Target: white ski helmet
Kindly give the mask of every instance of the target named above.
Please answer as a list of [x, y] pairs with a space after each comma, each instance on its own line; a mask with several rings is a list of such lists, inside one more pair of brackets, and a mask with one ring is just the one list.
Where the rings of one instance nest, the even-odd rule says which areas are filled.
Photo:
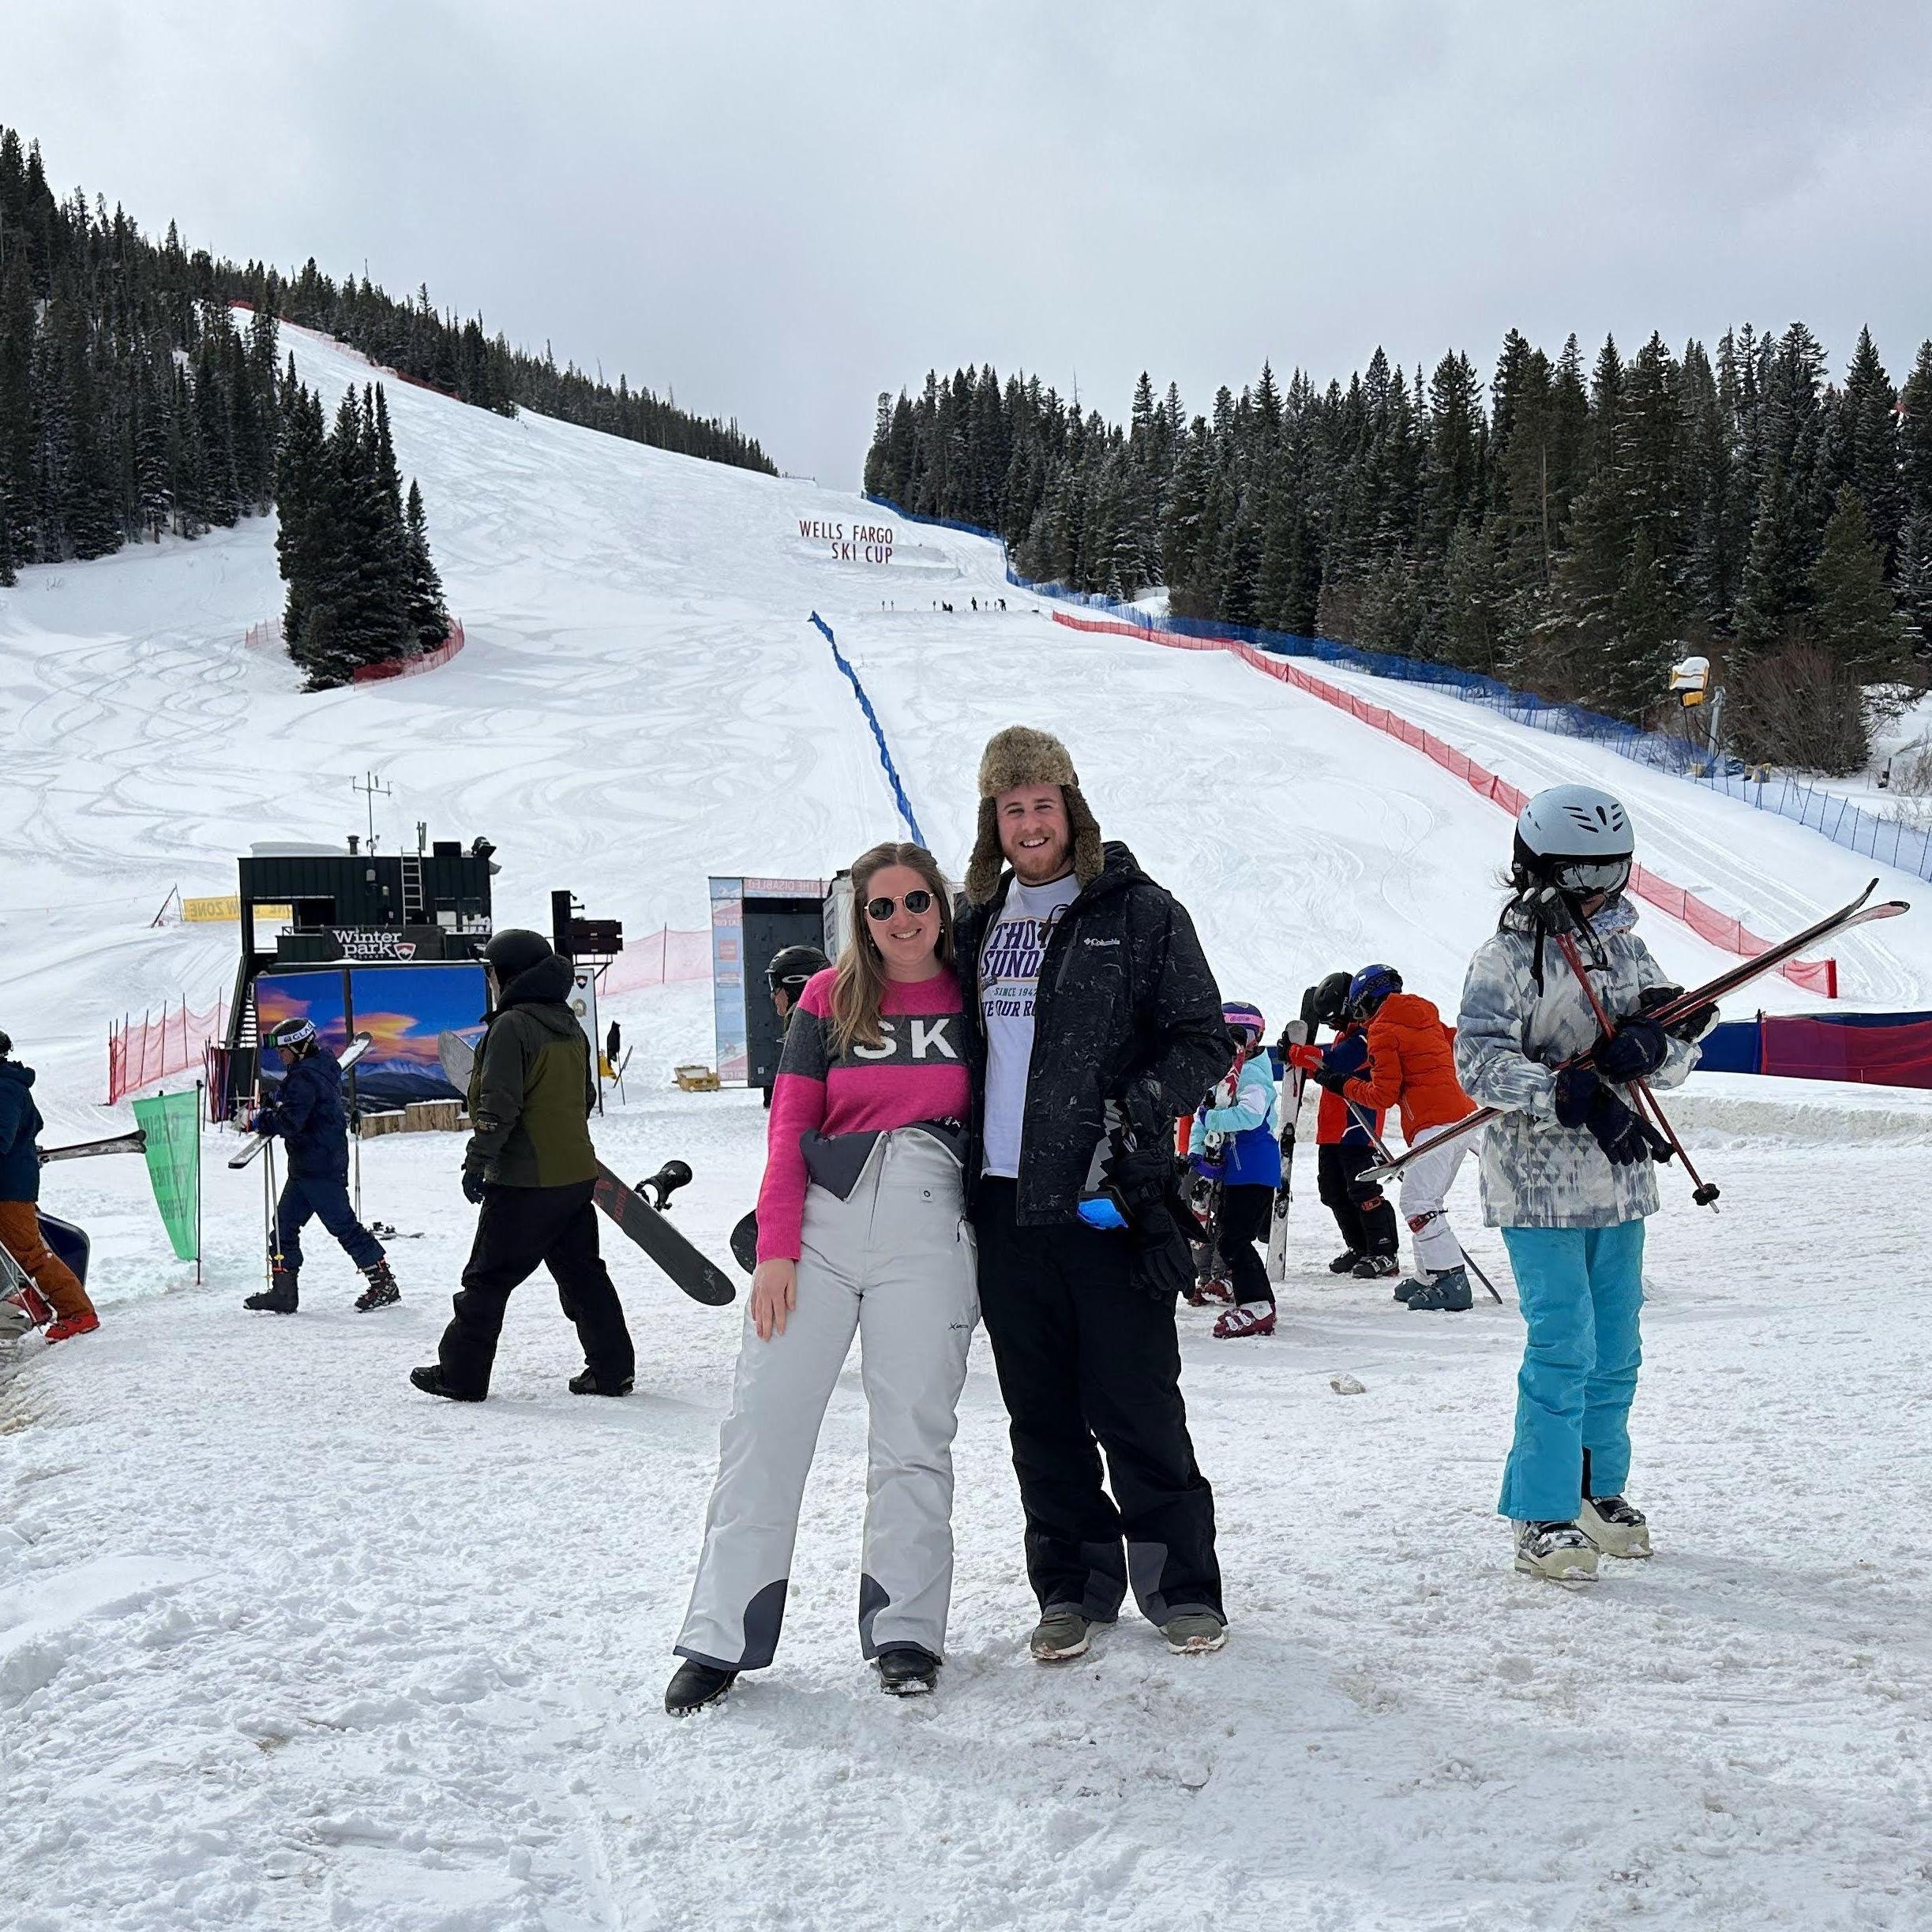
[[1564, 784], [1546, 789], [1530, 799], [1518, 816], [1515, 832], [1514, 858], [1523, 883], [1551, 884], [1577, 896], [1619, 893], [1628, 883], [1634, 853], [1634, 831], [1621, 801], [1600, 788], [1580, 784]]

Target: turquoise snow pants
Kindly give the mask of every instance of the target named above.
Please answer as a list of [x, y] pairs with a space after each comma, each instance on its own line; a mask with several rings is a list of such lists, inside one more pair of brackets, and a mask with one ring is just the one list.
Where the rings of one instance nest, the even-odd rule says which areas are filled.
[[1590, 1490], [1596, 1497], [1621, 1494], [1626, 1481], [1630, 1455], [1627, 1420], [1641, 1360], [1639, 1331], [1645, 1223], [1639, 1218], [1607, 1228], [1584, 1229], [1510, 1227], [1502, 1229], [1528, 1335], [1519, 1379], [1514, 1438], [1498, 1513], [1514, 1521], [1574, 1521], [1582, 1496], [1585, 1451], [1589, 1454]]

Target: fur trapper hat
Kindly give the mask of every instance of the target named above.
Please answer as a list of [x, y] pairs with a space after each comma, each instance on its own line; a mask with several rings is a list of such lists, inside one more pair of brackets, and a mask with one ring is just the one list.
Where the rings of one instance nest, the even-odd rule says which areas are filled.
[[1004, 860], [999, 839], [994, 801], [1000, 794], [1024, 786], [1051, 785], [1061, 790], [1067, 816], [1075, 874], [1082, 890], [1099, 876], [1105, 862], [1100, 827], [1082, 793], [1071, 757], [1061, 741], [1049, 733], [1017, 724], [997, 732], [985, 745], [978, 773], [979, 807], [976, 843], [966, 874], [966, 892], [969, 904], [984, 905], [993, 898]]

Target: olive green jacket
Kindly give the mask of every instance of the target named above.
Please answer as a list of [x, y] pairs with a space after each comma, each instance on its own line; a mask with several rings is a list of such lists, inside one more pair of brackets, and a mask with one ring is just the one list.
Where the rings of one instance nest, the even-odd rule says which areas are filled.
[[587, 1122], [596, 1097], [587, 1040], [566, 1002], [572, 981], [568, 963], [553, 957], [520, 975], [504, 990], [501, 1003], [490, 1019], [472, 1070], [467, 1101], [473, 1130], [465, 1154], [465, 1171], [480, 1171], [490, 1183], [516, 1187], [550, 1187], [593, 1180], [598, 1169]]

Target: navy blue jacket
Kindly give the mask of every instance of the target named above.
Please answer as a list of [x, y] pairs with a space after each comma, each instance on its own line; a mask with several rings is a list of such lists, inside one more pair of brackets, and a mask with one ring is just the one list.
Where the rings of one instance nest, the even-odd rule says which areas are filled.
[[37, 1202], [40, 1171], [36, 1139], [43, 1124], [31, 1094], [35, 1071], [15, 1060], [0, 1060], [0, 1202]]
[[342, 1071], [336, 1057], [321, 1047], [297, 1062], [285, 1075], [275, 1099], [259, 1112], [256, 1131], [282, 1137], [287, 1146], [288, 1172], [294, 1176], [343, 1177], [347, 1174], [347, 1112], [341, 1090]]
[[[1349, 1078], [1364, 1072], [1368, 1065], [1369, 1054], [1365, 1030], [1353, 1027], [1335, 1039], [1323, 1049], [1323, 1067], [1328, 1073]], [[1348, 1124], [1335, 1144], [1367, 1148], [1374, 1145], [1371, 1134], [1341, 1098], [1324, 1093], [1322, 1104], [1342, 1109]]]

